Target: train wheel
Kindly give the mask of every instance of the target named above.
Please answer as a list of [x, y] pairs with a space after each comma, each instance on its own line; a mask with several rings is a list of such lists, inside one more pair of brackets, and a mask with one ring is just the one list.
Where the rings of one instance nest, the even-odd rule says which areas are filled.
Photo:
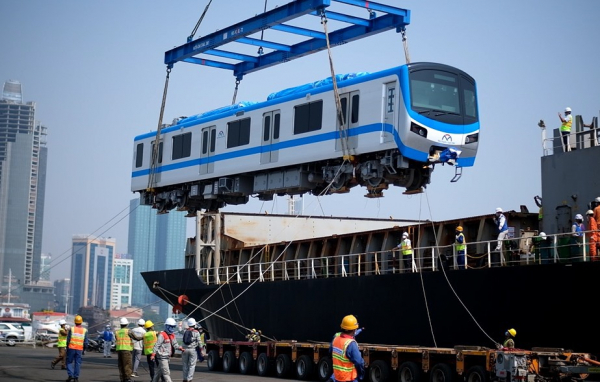
[[333, 369], [332, 360], [329, 356], [325, 356], [318, 360], [317, 368], [318, 378], [321, 382], [325, 382], [329, 380], [333, 372]]
[[260, 376], [267, 376], [271, 374], [273, 367], [272, 361], [269, 359], [266, 353], [260, 353], [256, 361], [257, 374]]
[[302, 380], [310, 380], [313, 374], [314, 368], [314, 363], [312, 359], [307, 355], [302, 355], [297, 359], [296, 364], [296, 371], [297, 379]]
[[281, 354], [277, 356], [276, 361], [275, 369], [276, 373], [276, 376], [280, 378], [284, 378], [288, 376], [292, 369], [292, 362], [290, 356], [286, 354]]
[[223, 355], [223, 371], [227, 373], [234, 372], [235, 370], [236, 362], [235, 355], [234, 351], [225, 351]]
[[466, 378], [466, 382], [488, 382], [488, 375], [484, 367], [476, 365], [477, 366], [473, 366], [467, 371]]
[[219, 371], [222, 365], [218, 350], [211, 350], [208, 352], [207, 359], [207, 367], [209, 371]]
[[368, 372], [369, 380], [372, 382], [384, 382], [388, 380], [389, 375], [390, 371], [389, 367], [387, 363], [381, 360], [375, 360], [369, 367]]
[[398, 382], [421, 382], [422, 378], [422, 370], [416, 363], [409, 361], [403, 363], [399, 366], [398, 373]]
[[430, 382], [453, 382], [454, 378], [454, 372], [451, 367], [447, 364], [443, 363], [439, 363], [434, 366], [431, 370], [430, 375]]
[[254, 361], [250, 352], [243, 352], [240, 354], [239, 361], [239, 369], [240, 373], [245, 375], [252, 374], [254, 370]]

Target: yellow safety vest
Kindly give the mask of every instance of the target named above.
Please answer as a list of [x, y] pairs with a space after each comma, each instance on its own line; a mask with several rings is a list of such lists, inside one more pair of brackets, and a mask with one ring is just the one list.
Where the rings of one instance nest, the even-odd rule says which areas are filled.
[[464, 235], [465, 234], [461, 233], [457, 236], [462, 236], [463, 240], [463, 242], [462, 244], [460, 243], [456, 240], [456, 250], [459, 251], [464, 251], [466, 247]]
[[206, 342], [205, 341], [205, 333], [201, 333], [200, 336], [200, 346], [205, 346]]
[[562, 122], [560, 129], [561, 132], [570, 132], [571, 130], [572, 122], [572, 118], [568, 119], [565, 116], [565, 122]]
[[143, 338], [143, 353], [144, 355], [148, 355], [153, 353], [153, 349], [157, 339], [156, 331], [153, 330], [146, 332]]
[[80, 326], [76, 326], [71, 328], [71, 335], [68, 347], [69, 349], [78, 350], [83, 350], [84, 341], [86, 332], [86, 329]]
[[341, 335], [335, 337], [332, 344], [332, 355], [333, 373], [336, 381], [354, 381], [357, 377], [357, 372], [353, 363], [347, 358], [346, 353], [347, 348], [354, 340], [353, 338], [343, 337]]
[[412, 247], [408, 244], [406, 240], [403, 240], [401, 244], [401, 248], [402, 254], [406, 256], [411, 255], [413, 254]]
[[116, 339], [116, 351], [120, 351], [123, 350], [127, 351], [131, 351], [133, 350], [133, 346], [132, 339], [129, 337], [127, 328], [122, 328], [117, 331], [115, 335]]
[[[68, 335], [67, 331], [63, 328], [61, 326], [61, 330], [60, 328], [58, 338], [57, 344], [58, 349], [59, 348], [63, 348], [67, 346], [67, 335]], [[64, 335], [61, 333], [65, 333]]]

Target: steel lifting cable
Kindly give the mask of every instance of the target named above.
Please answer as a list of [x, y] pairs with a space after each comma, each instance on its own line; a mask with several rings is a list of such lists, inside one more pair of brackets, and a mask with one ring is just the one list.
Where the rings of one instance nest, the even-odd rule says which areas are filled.
[[342, 112], [341, 102], [338, 89], [337, 84], [331, 51], [327, 27], [327, 19], [324, 9], [321, 12], [321, 23], [323, 24], [327, 47], [329, 61], [335, 101], [339, 126], [340, 140], [344, 159], [352, 160], [348, 147], [348, 132], [345, 126], [345, 117]]
[[199, 27], [212, 1], [213, 0], [210, 0], [204, 10], [201, 16], [193, 30], [190, 35], [189, 37], [188, 35], [187, 41], [190, 42], [193, 38]]
[[405, 58], [407, 64], [411, 63], [410, 62], [410, 58], [408, 48], [408, 44], [406, 34], [406, 29], [404, 26], [401, 30], [402, 40], [404, 48]]
[[161, 131], [164, 112], [165, 107], [171, 68], [172, 67], [168, 66], [162, 100], [157, 130], [156, 137], [152, 151], [149, 179], [147, 191], [153, 191], [154, 187], [155, 179], [155, 174], [158, 161], [159, 151], [159, 145], [161, 137]]
[[232, 105], [234, 105], [235, 104], [237, 95], [238, 89], [240, 82], [240, 80], [238, 79], [236, 79], [235, 83], [234, 96], [233, 94]]

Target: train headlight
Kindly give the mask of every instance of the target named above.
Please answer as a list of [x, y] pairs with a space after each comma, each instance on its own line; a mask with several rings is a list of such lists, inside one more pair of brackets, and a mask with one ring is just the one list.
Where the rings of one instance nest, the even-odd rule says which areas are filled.
[[427, 136], [427, 129], [414, 123], [411, 123], [411, 127], [410, 128], [411, 132], [415, 133], [422, 137], [426, 138]]
[[468, 135], [465, 140], [465, 144], [473, 143], [478, 142], [478, 133], [476, 133], [474, 134]]

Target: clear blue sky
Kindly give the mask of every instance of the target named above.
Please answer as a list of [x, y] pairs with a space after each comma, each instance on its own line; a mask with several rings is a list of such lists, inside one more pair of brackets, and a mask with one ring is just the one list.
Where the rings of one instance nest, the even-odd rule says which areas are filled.
[[[133, 138], [138, 134], [156, 129], [165, 77], [164, 52], [185, 42], [209, 0], [168, 2], [151, 0], [107, 1], [55, 0], [5, 0], [0, 3], [0, 23], [4, 32], [0, 44], [0, 83], [12, 78], [23, 83], [25, 101], [36, 101], [39, 120], [48, 128], [49, 151], [43, 250], [59, 260], [70, 255], [72, 234], [100, 234], [116, 238], [118, 253], [127, 252], [127, 220], [125, 216], [130, 199], [138, 196], [129, 192]], [[474, 167], [464, 169], [461, 181], [450, 184], [454, 168], [437, 166], [425, 195], [405, 196], [399, 188], [389, 189], [381, 199], [365, 199], [365, 189], [354, 188], [350, 194], [305, 199], [305, 213], [313, 215], [404, 218], [441, 220], [491, 213], [498, 205], [506, 210], [517, 209], [523, 203], [535, 212], [534, 196], [540, 193], [541, 134], [536, 122], [543, 118], [551, 129], [559, 126], [558, 112], [569, 106], [588, 123], [600, 110], [600, 80], [597, 17], [600, 13], [600, 2], [593, 0], [504, 1], [498, 2], [467, 0], [456, 2], [441, 0], [379, 1], [411, 10], [411, 23], [407, 28], [411, 61], [435, 61], [459, 67], [472, 75], [478, 82], [481, 129], [479, 154]], [[231, 104], [235, 80], [229, 71], [180, 63], [172, 71], [164, 122], [182, 115], [191, 115]], [[320, 53], [248, 75], [240, 85], [237, 100], [264, 100], [270, 92], [328, 77], [330, 73], [326, 53]], [[400, 35], [393, 31], [332, 49], [336, 73], [381, 70], [406, 63]], [[196, 36], [204, 35], [262, 12], [264, 0], [214, 0]], [[254, 201], [247, 205], [226, 207], [224, 211], [286, 213], [286, 198], [266, 203]], [[53, 278], [69, 277], [69, 260], [52, 271]], [[289, 2], [268, 0], [267, 9]]]

